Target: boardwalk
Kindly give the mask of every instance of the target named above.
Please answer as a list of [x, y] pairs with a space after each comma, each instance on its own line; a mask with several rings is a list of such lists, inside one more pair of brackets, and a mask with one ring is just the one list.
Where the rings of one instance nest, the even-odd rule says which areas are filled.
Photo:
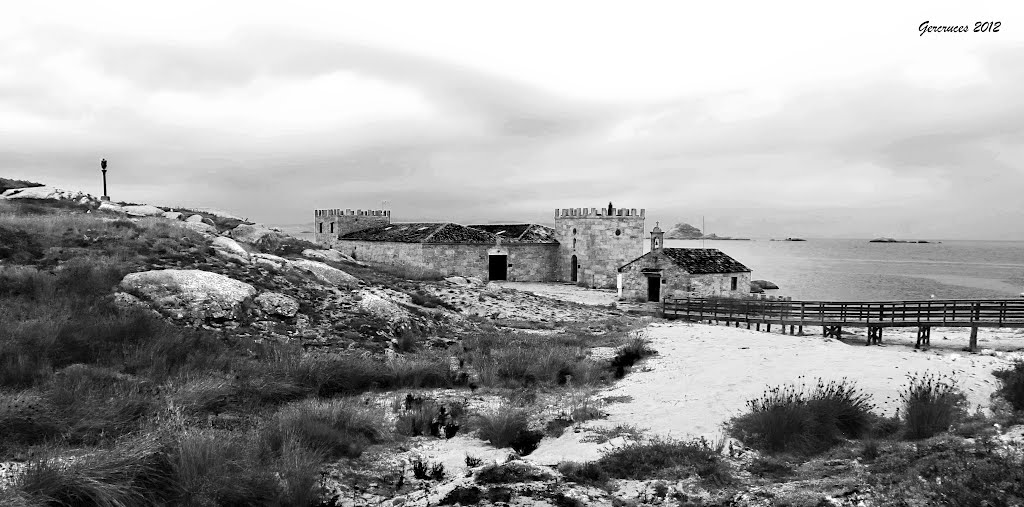
[[786, 326], [790, 326], [790, 334], [797, 327], [802, 334], [803, 326], [822, 326], [824, 336], [839, 337], [843, 327], [868, 328], [868, 344], [881, 343], [882, 329], [889, 327], [918, 327], [917, 346], [930, 343], [931, 327], [971, 327], [971, 350], [977, 347], [977, 329], [981, 327], [1024, 327], [1024, 299], [891, 301], [867, 302], [799, 301], [715, 298], [664, 298], [662, 305], [663, 315], [667, 318], [679, 318], [697, 321], [713, 321], [759, 329], [764, 325], [769, 332], [772, 325]]

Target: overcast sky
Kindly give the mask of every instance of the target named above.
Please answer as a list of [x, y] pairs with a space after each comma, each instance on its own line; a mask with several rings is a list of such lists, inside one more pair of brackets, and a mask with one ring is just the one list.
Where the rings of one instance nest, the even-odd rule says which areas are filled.
[[[387, 199], [397, 220], [552, 222], [553, 208], [615, 206], [647, 208], [649, 225], [707, 221], [709, 233], [762, 237], [906, 237], [928, 239], [1024, 239], [1024, 5], [1017, 2], [787, 2], [405, 1], [232, 3], [219, 2], [21, 2], [5, 5], [0, 21], [0, 175], [102, 194], [99, 159], [108, 158], [111, 195], [115, 200], [224, 208], [258, 222], [282, 225], [311, 221], [313, 208], [376, 208]], [[968, 25], [987, 20], [1002, 22], [999, 33], [921, 33], [918, 25]]]

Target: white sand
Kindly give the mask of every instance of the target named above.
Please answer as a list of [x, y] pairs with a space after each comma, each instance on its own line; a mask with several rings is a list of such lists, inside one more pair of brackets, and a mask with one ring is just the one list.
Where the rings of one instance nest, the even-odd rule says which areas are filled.
[[[904, 344], [867, 347], [860, 341], [847, 343], [818, 336], [793, 336], [720, 326], [677, 322], [657, 322], [646, 328], [658, 355], [637, 365], [634, 371], [599, 395], [632, 397], [632, 401], [606, 405], [609, 418], [586, 424], [590, 427], [624, 424], [649, 429], [650, 433], [676, 437], [704, 436], [712, 439], [722, 435], [722, 424], [745, 409], [746, 400], [760, 396], [766, 387], [803, 381], [812, 387], [819, 376], [827, 381], [847, 377], [854, 380], [862, 390], [872, 395], [878, 414], [893, 415], [900, 403], [899, 392], [907, 383], [906, 374], [930, 372], [952, 375], [966, 394], [972, 410], [977, 406], [987, 407], [997, 382], [990, 372], [1009, 363], [1018, 353], [1003, 353], [1000, 357], [933, 348], [929, 351], [916, 351]], [[540, 448], [529, 458], [542, 463], [556, 463], [562, 460], [594, 459], [598, 451], [595, 444], [578, 442], [583, 434], [568, 433], [561, 438], [543, 441]], [[933, 333], [933, 344], [940, 336]]]

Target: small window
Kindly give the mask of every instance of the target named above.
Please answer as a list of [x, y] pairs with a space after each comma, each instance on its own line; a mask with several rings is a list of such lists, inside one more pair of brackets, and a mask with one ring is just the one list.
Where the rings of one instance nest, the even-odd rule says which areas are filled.
[[621, 234], [621, 229], [616, 229], [615, 231], [615, 235], [618, 236], [622, 235]]
[[330, 233], [334, 233], [335, 231], [335, 222], [331, 222], [330, 225]]
[[319, 227], [318, 231], [321, 235], [323, 232], [323, 224], [321, 221], [318, 225]]
[[572, 234], [575, 235], [577, 234], [577, 229], [575, 228], [572, 229]]
[[735, 291], [738, 287], [738, 277], [731, 277], [731, 290]]
[[576, 242], [577, 242], [576, 238], [573, 238], [573, 244], [572, 248], [575, 249], [576, 247]]

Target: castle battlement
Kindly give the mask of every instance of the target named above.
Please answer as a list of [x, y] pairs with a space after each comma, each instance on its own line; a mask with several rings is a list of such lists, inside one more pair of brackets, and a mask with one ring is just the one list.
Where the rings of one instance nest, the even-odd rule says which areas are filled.
[[577, 208], [555, 209], [555, 218], [577, 218], [586, 217], [595, 218], [599, 217], [604, 218], [627, 217], [645, 217], [645, 209], [639, 209], [633, 208], [614, 208], [609, 209], [607, 208]]
[[368, 210], [338, 209], [320, 209], [315, 211], [315, 217], [353, 216], [368, 216], [391, 217], [391, 210]]

